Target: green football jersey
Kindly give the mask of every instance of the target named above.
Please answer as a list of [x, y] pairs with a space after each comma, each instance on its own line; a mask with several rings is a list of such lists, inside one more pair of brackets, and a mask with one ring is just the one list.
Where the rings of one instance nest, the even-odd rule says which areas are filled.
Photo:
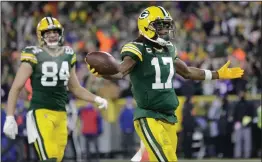
[[175, 110], [179, 104], [178, 99], [175, 93], [173, 85], [173, 80], [175, 75], [174, 60], [177, 58], [176, 53], [176, 49], [174, 45], [170, 42], [168, 43], [167, 48], [157, 49], [150, 43], [135, 42], [131, 42], [124, 45], [121, 52], [121, 56], [122, 60], [125, 56], [129, 56], [137, 62], [135, 66], [130, 73], [130, 77], [132, 86], [132, 92], [135, 99], [137, 103], [137, 107], [134, 114], [134, 120], [142, 117], [146, 117], [159, 119], [163, 119], [169, 122], [174, 123], [178, 121], [175, 114]]
[[71, 47], [67, 46], [63, 46], [58, 48], [56, 52], [61, 54], [55, 57], [50, 55], [50, 51], [46, 48], [39, 47], [35, 46], [29, 46], [24, 49], [21, 54], [21, 62], [26, 62], [32, 65], [33, 72], [30, 78], [33, 91], [32, 99], [30, 105], [30, 109], [35, 109], [44, 108], [59, 111], [66, 111], [65, 106], [68, 99], [67, 88], [68, 83], [70, 75], [70, 70], [74, 65], [76, 61], [76, 55]]

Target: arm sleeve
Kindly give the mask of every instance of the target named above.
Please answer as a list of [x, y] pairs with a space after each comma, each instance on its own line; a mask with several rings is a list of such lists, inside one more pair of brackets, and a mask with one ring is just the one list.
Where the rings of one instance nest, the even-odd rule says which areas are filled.
[[167, 47], [174, 61], [175, 60], [178, 58], [178, 54], [176, 46], [172, 44], [174, 43], [170, 42], [167, 44]]
[[138, 47], [131, 43], [127, 43], [129, 44], [124, 45], [121, 51], [121, 59], [123, 60], [125, 56], [129, 56], [136, 61], [143, 61], [142, 53], [139, 49]]

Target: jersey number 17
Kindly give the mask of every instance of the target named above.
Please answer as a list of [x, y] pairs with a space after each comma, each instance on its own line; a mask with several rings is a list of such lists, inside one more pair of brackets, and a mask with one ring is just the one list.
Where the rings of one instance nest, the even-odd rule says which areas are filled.
[[169, 64], [170, 66], [169, 70], [169, 74], [166, 82], [164, 83], [161, 82], [161, 71], [159, 61], [160, 60], [156, 57], [154, 57], [151, 61], [151, 66], [152, 64], [155, 68], [155, 83], [152, 83], [152, 89], [169, 89], [173, 87], [172, 84], [172, 79], [174, 75], [174, 68], [173, 61], [172, 57], [162, 57], [162, 60], [164, 64], [165, 65]]

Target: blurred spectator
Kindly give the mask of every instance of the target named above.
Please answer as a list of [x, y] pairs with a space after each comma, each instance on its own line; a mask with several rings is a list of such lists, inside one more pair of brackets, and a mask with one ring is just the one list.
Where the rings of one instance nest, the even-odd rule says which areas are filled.
[[195, 118], [193, 114], [193, 107], [192, 100], [191, 96], [187, 96], [186, 100], [184, 104], [183, 111], [182, 123], [183, 131], [183, 150], [185, 157], [190, 159], [194, 156], [192, 156], [193, 151], [192, 150], [192, 137], [194, 130], [195, 132], [196, 123]]
[[27, 110], [24, 105], [24, 101], [22, 100], [18, 100], [16, 107], [16, 120], [18, 127], [18, 134], [16, 138], [16, 142], [19, 149], [17, 157], [22, 160], [23, 159], [28, 159], [29, 161], [30, 157], [29, 146], [27, 138], [26, 123], [26, 118]]
[[[229, 88], [229, 93], [234, 94], [243, 88], [254, 94], [261, 92], [261, 73], [260, 69], [261, 65], [259, 61], [261, 49], [261, 23], [261, 3], [255, 2], [250, 2], [243, 4], [240, 2], [218, 2], [214, 3], [204, 2], [158, 2], [158, 5], [162, 5], [166, 7], [174, 18], [177, 29], [176, 38], [173, 42], [177, 47], [178, 51], [178, 56], [185, 61], [189, 65], [206, 68], [212, 67], [215, 70], [228, 59], [232, 60], [232, 64], [241, 66], [245, 69], [246, 76], [253, 76], [246, 79], [239, 79], [233, 80]], [[3, 2], [3, 26], [2, 30], [3, 36], [3, 45], [2, 52], [4, 65], [2, 65], [2, 85], [6, 85], [6, 80], [7, 76], [14, 76], [19, 63], [19, 52], [26, 46], [35, 44], [36, 40], [35, 28], [39, 20], [44, 16], [51, 15], [59, 19], [64, 26], [65, 30], [65, 44], [72, 46], [78, 55], [78, 59], [77, 68], [85, 64], [83, 60], [86, 53], [97, 50], [103, 50], [111, 53], [116, 59], [120, 60], [119, 52], [123, 44], [133, 40], [137, 35], [137, 26], [136, 22], [137, 16], [144, 7], [150, 5], [154, 5], [154, 3], [146, 2], [135, 3], [117, 2], [99, 2], [94, 3], [88, 2], [33, 2], [27, 3], [19, 2], [15, 3], [7, 2]], [[202, 94], [212, 94], [217, 81], [207, 84], [199, 82], [194, 82], [194, 89], [189, 91], [184, 88], [178, 90], [178, 96], [185, 93]], [[125, 90], [124, 94], [130, 94], [130, 88], [126, 91], [122, 85], [118, 85], [121, 91]], [[87, 74], [81, 67], [77, 73], [84, 74], [83, 79]], [[188, 87], [187, 82], [181, 82], [182, 86]], [[181, 90], [186, 91], [181, 93]]]
[[257, 126], [260, 130], [262, 127], [262, 113], [261, 108], [262, 110], [261, 106], [261, 104], [257, 109], [257, 120], [258, 118], [257, 124]]
[[134, 138], [135, 132], [133, 122], [134, 107], [132, 98], [130, 97], [129, 96], [126, 100], [126, 104], [125, 105], [122, 109], [119, 118], [119, 122], [122, 135], [121, 140], [123, 150], [125, 153], [125, 157], [128, 158], [132, 157], [135, 151], [134, 152], [134, 147], [135, 143]]
[[92, 160], [93, 158], [93, 156], [91, 156], [90, 145], [92, 143], [94, 144], [95, 150], [95, 160], [98, 161], [99, 161], [99, 153], [100, 153], [98, 145], [98, 138], [101, 134], [103, 130], [102, 125], [102, 119], [100, 113], [95, 108], [92, 104], [88, 104], [87, 106], [79, 110], [79, 112], [81, 123], [81, 131], [85, 138], [86, 142], [86, 148], [87, 160]]
[[4, 133], [3, 132], [3, 126], [5, 121], [6, 115], [6, 114], [3, 108], [1, 110], [1, 161], [6, 162], [15, 161], [13, 162], [18, 162], [17, 151], [15, 143], [15, 141], [10, 139], [11, 138], [6, 137]]
[[76, 162], [77, 161], [81, 160], [81, 153], [82, 151], [80, 146], [80, 142], [78, 138], [77, 122], [78, 116], [77, 112], [77, 108], [75, 104], [75, 101], [71, 99], [69, 99], [67, 104], [66, 107], [68, 124], [67, 128], [68, 126], [68, 146], [70, 146], [73, 153], [74, 153], [73, 158]]
[[32, 92], [33, 94], [31, 83], [31, 79], [30, 78], [26, 81], [25, 85], [25, 89], [27, 93], [27, 98], [29, 102], [32, 98]]
[[[254, 105], [250, 102], [246, 100], [246, 93], [243, 91], [239, 93], [239, 100], [235, 106], [234, 111], [234, 130], [235, 130], [234, 134], [235, 139], [234, 156], [236, 158], [249, 158], [251, 157], [252, 141], [251, 137], [252, 137], [251, 131], [251, 126], [254, 115]], [[244, 154], [242, 154], [242, 151], [244, 151]]]
[[219, 137], [221, 132], [219, 132], [219, 130], [218, 123], [221, 116], [222, 103], [220, 98], [216, 98], [212, 103], [211, 106], [208, 111], [208, 116], [210, 135], [208, 148], [208, 152], [209, 156], [214, 157], [215, 157], [218, 155]]
[[253, 148], [252, 146], [253, 150], [252, 153], [252, 157], [261, 157], [262, 153], [262, 147], [261, 143], [262, 141], [261, 137], [262, 133], [261, 128], [262, 120], [261, 122], [262, 118], [261, 105], [260, 105], [256, 108], [255, 113], [255, 115], [253, 120], [252, 133], [252, 139], [253, 143], [252, 141]]
[[226, 158], [232, 157], [232, 155], [233, 145], [231, 140], [232, 124], [231, 114], [230, 110], [232, 110], [232, 109], [227, 97], [228, 97], [226, 93], [222, 98], [222, 106], [221, 113], [220, 117], [218, 121], [218, 126], [219, 136], [217, 150], [219, 158], [220, 157], [228, 157]]

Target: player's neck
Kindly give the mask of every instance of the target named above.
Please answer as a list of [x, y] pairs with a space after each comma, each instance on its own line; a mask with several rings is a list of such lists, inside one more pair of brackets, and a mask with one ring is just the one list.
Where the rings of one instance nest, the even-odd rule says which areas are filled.
[[59, 56], [63, 54], [63, 48], [59, 46], [54, 48], [49, 47], [45, 45], [44, 44], [43, 48], [48, 54], [55, 57]]

